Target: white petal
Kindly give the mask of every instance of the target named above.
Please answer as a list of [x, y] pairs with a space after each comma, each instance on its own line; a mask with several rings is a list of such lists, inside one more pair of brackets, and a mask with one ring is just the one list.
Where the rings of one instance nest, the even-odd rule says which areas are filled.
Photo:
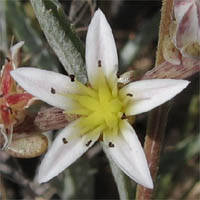
[[120, 94], [124, 97], [129, 93], [133, 95], [134, 96], [130, 97], [130, 101], [126, 108], [125, 113], [128, 115], [134, 115], [149, 111], [150, 110], [162, 104], [171, 99], [185, 88], [186, 88], [189, 83], [190, 82], [185, 80], [165, 79], [153, 79], [151, 80], [146, 80], [138, 81], [131, 83], [124, 87], [120, 90]]
[[174, 3], [174, 11], [175, 19], [178, 21], [180, 21], [185, 14], [189, 8], [194, 2], [194, 0], [175, 0]]
[[[92, 136], [94, 137], [88, 137], [88, 135], [81, 136], [79, 135], [80, 131], [78, 126], [79, 120], [77, 120], [73, 122], [59, 133], [49, 150], [46, 154], [39, 168], [37, 179], [39, 183], [47, 182], [48, 181], [59, 174], [60, 173], [74, 162], [93, 145], [100, 135], [96, 134]], [[66, 139], [68, 143], [64, 144], [63, 139], [64, 138]]]
[[176, 36], [176, 46], [179, 48], [181, 48], [186, 45], [190, 42], [200, 42], [199, 34], [200, 28], [198, 16], [198, 9], [196, 5], [194, 4], [192, 4], [189, 9], [185, 13], [182, 19], [179, 21], [178, 22]]
[[[18, 84], [28, 92], [33, 95], [42, 100], [53, 106], [63, 109], [68, 109], [73, 108], [74, 104], [75, 105], [72, 101], [62, 94], [71, 93], [77, 92], [78, 88], [77, 84], [75, 82], [71, 82], [70, 78], [61, 74], [45, 70], [44, 70], [33, 68], [25, 67], [27, 68], [20, 68], [12, 71], [11, 73], [12, 77], [16, 80]], [[55, 94], [52, 93], [51, 90], [55, 90]]]
[[89, 81], [94, 87], [95, 83], [95, 79], [98, 73], [98, 63], [99, 59], [101, 61], [101, 65], [106, 76], [109, 77], [118, 71], [118, 60], [116, 47], [111, 28], [106, 19], [104, 15], [100, 9], [98, 9], [95, 13], [89, 26], [88, 29], [86, 40], [86, 64]]
[[143, 149], [134, 130], [130, 125], [129, 123], [124, 120], [121, 124], [120, 127], [120, 134], [112, 140], [114, 147], [108, 147], [108, 144], [107, 147], [107, 151], [110, 155], [111, 157], [121, 170], [123, 171], [131, 178], [139, 184], [143, 185], [143, 186], [151, 189], [153, 188], [153, 184], [148, 166]]
[[10, 48], [11, 58], [15, 68], [18, 67], [19, 63], [19, 52], [23, 45], [24, 45], [24, 41], [21, 41], [19, 42]]

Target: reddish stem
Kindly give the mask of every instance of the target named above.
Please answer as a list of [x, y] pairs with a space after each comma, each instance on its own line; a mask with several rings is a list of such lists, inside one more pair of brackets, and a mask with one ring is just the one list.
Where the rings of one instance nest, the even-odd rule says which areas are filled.
[[[159, 161], [160, 157], [160, 153], [164, 136], [166, 126], [168, 117], [168, 114], [170, 106], [170, 102], [167, 103], [155, 109], [150, 113], [148, 121], [147, 130], [147, 134], [145, 140], [145, 144], [144, 148], [149, 166], [152, 178], [155, 184], [155, 182], [158, 169]], [[153, 190], [148, 189], [144, 187], [138, 185], [137, 190], [136, 199], [141, 200], [150, 200], [153, 194]]]
[[[160, 153], [164, 136], [165, 131], [165, 127], [166, 127], [170, 103], [166, 103], [150, 112], [148, 120], [147, 130], [144, 147], [152, 178], [155, 184], [155, 182], [159, 164]], [[156, 57], [156, 66], [157, 66], [164, 62], [163, 53], [162, 54], [164, 36], [169, 34], [169, 27], [171, 20], [171, 13], [173, 6], [173, 0], [163, 0], [161, 19], [160, 26], [159, 34], [158, 49]], [[147, 200], [151, 199], [153, 194], [153, 190], [148, 189], [138, 185], [137, 188], [136, 195], [136, 199], [141, 200]], [[145, 78], [147, 77], [142, 77]]]

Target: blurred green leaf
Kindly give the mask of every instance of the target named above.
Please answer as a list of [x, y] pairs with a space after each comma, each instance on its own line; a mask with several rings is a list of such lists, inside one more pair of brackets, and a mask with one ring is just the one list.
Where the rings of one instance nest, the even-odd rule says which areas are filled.
[[124, 46], [120, 52], [119, 56], [120, 60], [120, 70], [121, 72], [125, 72], [131, 63], [137, 56], [140, 53], [141, 49], [149, 43], [153, 41], [158, 35], [158, 29], [160, 21], [160, 11], [153, 16], [153, 18], [147, 21], [141, 27], [134, 40], [129, 40]]
[[132, 198], [130, 197], [134, 195], [132, 194], [131, 196], [131, 192], [133, 193], [133, 191], [131, 191], [133, 189], [131, 183], [129, 179], [118, 167], [114, 162], [110, 156], [105, 145], [102, 144], [103, 148], [103, 150], [105, 153], [109, 161], [109, 162], [114, 179], [116, 183], [120, 198], [122, 200], [126, 199], [127, 200]]
[[73, 28], [65, 14], [58, 0], [51, 0], [47, 1], [43, 0], [31, 0], [32, 5], [41, 27], [50, 45], [58, 57], [65, 69], [69, 74], [74, 74], [79, 81], [86, 83], [87, 79], [84, 61], [84, 50], [81, 42], [78, 37], [77, 37]]
[[6, 20], [5, 11], [5, 1], [3, 0], [1, 1], [0, 2], [0, 50], [4, 52], [5, 56], [7, 54], [8, 50], [7, 32]]
[[[178, 167], [182, 165], [183, 163], [184, 162], [190, 159], [195, 155], [199, 153], [200, 153], [200, 148], [199, 150], [200, 144], [200, 134], [199, 135], [187, 137], [187, 138], [179, 143], [178, 144], [174, 150], [167, 153], [165, 155], [161, 160], [161, 166], [160, 173], [162, 174], [172, 170], [176, 167]], [[173, 164], [176, 162], [176, 165]], [[165, 167], [166, 166], [168, 167]]]
[[10, 26], [16, 37], [19, 41], [21, 40], [25, 42], [25, 44], [24, 49], [29, 53], [31, 53], [31, 65], [45, 69], [49, 69], [51, 70], [58, 71], [58, 67], [59, 65], [55, 58], [47, 51], [47, 49], [41, 37], [31, 24], [31, 22], [27, 15], [25, 14], [24, 9], [20, 1], [14, 1], [6, 0], [6, 15]]
[[200, 98], [199, 94], [196, 95], [196, 94], [191, 97], [191, 101], [189, 106], [187, 118], [186, 124], [184, 130], [184, 136], [186, 136], [191, 133], [195, 131], [195, 127], [198, 131], [199, 129], [199, 123], [198, 123], [200, 111]]
[[59, 196], [63, 199], [67, 200], [74, 199], [94, 199], [94, 185], [95, 185], [94, 181], [95, 169], [92, 169], [89, 163], [87, 158], [83, 156], [83, 157], [80, 158], [62, 173], [60, 174], [58, 178], [53, 181], [54, 186], [59, 189], [58, 190]]
[[179, 168], [182, 169], [184, 165], [196, 155], [200, 153], [200, 148], [199, 150], [200, 142], [200, 134], [196, 135], [195, 135], [188, 137], [184, 140], [177, 144], [177, 145], [174, 150], [167, 153], [162, 157], [160, 167], [159, 173], [161, 176], [159, 180], [158, 181], [159, 188], [158, 189], [156, 198], [163, 198], [167, 196], [171, 190], [170, 188], [173, 188], [175, 184], [171, 184], [174, 177], [174, 176], [178, 176], [177, 171], [180, 171]]
[[184, 199], [186, 200], [190, 200], [194, 199], [192, 200], [199, 199], [200, 199], [200, 181], [199, 181], [195, 183], [190, 190], [187, 195]]

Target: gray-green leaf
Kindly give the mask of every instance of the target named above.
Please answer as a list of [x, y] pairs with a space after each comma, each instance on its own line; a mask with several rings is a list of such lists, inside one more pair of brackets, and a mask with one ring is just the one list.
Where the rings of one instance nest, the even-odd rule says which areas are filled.
[[81, 42], [75, 33], [72, 26], [66, 16], [58, 0], [51, 0], [47, 1], [43, 0], [31, 0], [32, 5], [37, 18], [44, 33], [50, 45], [58, 57], [65, 69], [69, 74], [74, 74], [78, 80], [84, 83], [87, 81], [86, 70], [85, 72], [84, 55], [84, 50]]

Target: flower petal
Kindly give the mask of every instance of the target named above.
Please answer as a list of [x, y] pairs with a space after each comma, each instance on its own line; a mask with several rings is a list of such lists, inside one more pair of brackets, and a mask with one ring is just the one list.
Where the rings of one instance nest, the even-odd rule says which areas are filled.
[[112, 147], [108, 147], [106, 148], [111, 157], [121, 170], [125, 172], [128, 176], [134, 180], [139, 184], [143, 185], [143, 186], [151, 189], [153, 188], [153, 184], [148, 166], [143, 149], [134, 130], [128, 122], [124, 120], [120, 125], [120, 132], [119, 136], [114, 137], [112, 141], [113, 142], [113, 146]]
[[72, 109], [75, 104], [71, 99], [67, 98], [66, 93], [73, 93], [77, 92], [79, 86], [75, 83], [77, 82], [72, 82], [70, 78], [61, 74], [45, 70], [38, 69], [34, 68], [18, 68], [20, 69], [13, 70], [11, 73], [12, 77], [17, 81], [19, 85], [23, 88], [29, 93], [44, 101], [53, 106], [63, 109], [67, 110], [68, 109]]
[[118, 69], [118, 59], [116, 47], [111, 28], [106, 19], [104, 15], [100, 9], [98, 9], [95, 13], [89, 26], [88, 29], [86, 40], [86, 64], [89, 81], [93, 86], [94, 88], [95, 86], [95, 80], [98, 74], [98, 66], [101, 64], [103, 70], [105, 75], [109, 77], [115, 73], [115, 75]]
[[75, 161], [93, 145], [98, 138], [99, 136], [98, 134], [90, 135], [90, 137], [89, 138], [87, 134], [83, 136], [80, 136], [80, 131], [81, 131], [78, 125], [80, 118], [72, 123], [60, 132], [54, 141], [52, 145], [42, 161], [41, 165], [40, 165], [38, 174], [37, 179], [39, 183], [47, 182], [51, 179], [56, 176]]
[[124, 96], [128, 94], [132, 94], [132, 97], [128, 96], [127, 98], [129, 98], [129, 103], [126, 108], [125, 113], [128, 115], [134, 115], [149, 111], [150, 110], [164, 103], [172, 98], [179, 93], [185, 88], [186, 88], [189, 83], [190, 82], [185, 80], [165, 79], [154, 79], [150, 80], [146, 80], [138, 81], [131, 83], [124, 87], [120, 90], [120, 95]]
[[15, 109], [22, 109], [28, 107], [26, 106], [31, 104], [29, 104], [32, 99], [33, 101], [33, 96], [31, 94], [27, 93], [17, 93], [15, 94], [7, 95], [5, 98], [8, 105]]
[[194, 0], [180, 0], [182, 1], [178, 0], [174, 0], [174, 13], [176, 20], [180, 21], [185, 14], [188, 10], [190, 6], [194, 3]]
[[0, 90], [3, 95], [5, 95], [9, 93], [10, 92], [11, 92], [13, 84], [13, 81], [10, 74], [11, 70], [13, 70], [13, 66], [11, 62], [7, 62], [7, 60], [4, 67], [3, 65], [2, 72], [1, 70], [2, 76]]
[[20, 50], [24, 44], [24, 41], [21, 41], [19, 42], [10, 48], [11, 59], [13, 63], [14, 67], [15, 68], [19, 66], [20, 58], [19, 59], [20, 55], [19, 54]]
[[172, 63], [174, 65], [180, 65], [181, 63], [181, 55], [178, 49], [176, 49], [170, 37], [169, 36], [165, 36], [163, 40], [163, 56], [167, 62], [168, 61], [170, 63]]
[[200, 32], [199, 34], [200, 28], [198, 16], [198, 9], [196, 5], [195, 4], [191, 4], [191, 5], [180, 21], [178, 21], [177, 31], [176, 36], [176, 46], [179, 48], [181, 48], [186, 45], [190, 42], [200, 42]]

